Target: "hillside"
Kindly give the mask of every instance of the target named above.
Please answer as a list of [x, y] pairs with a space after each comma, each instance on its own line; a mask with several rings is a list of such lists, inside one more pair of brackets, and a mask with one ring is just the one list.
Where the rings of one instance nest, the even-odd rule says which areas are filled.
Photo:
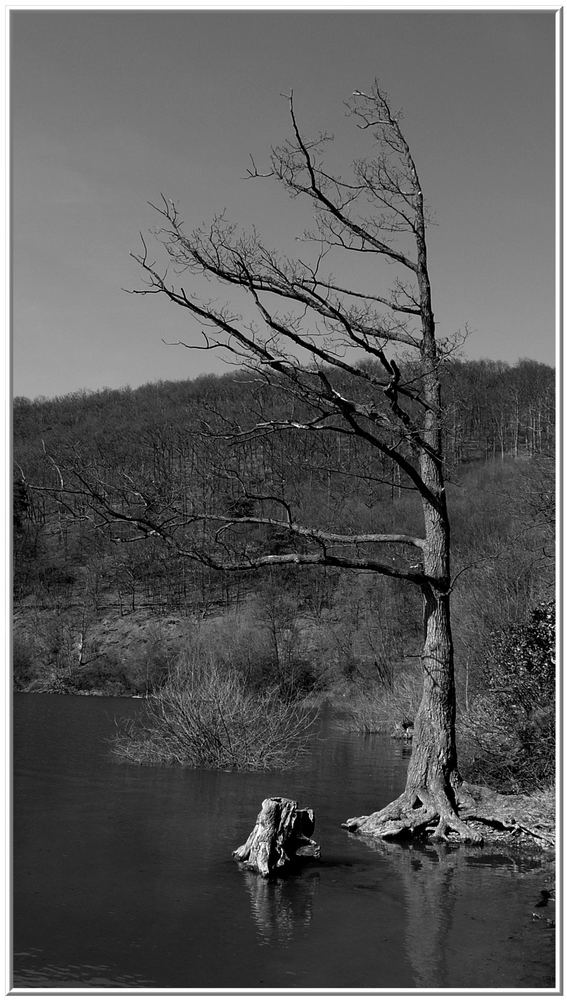
[[[393, 508], [398, 529], [420, 532], [420, 506], [412, 489], [385, 460], [379, 470], [362, 442], [329, 431], [315, 436], [283, 429], [278, 435], [243, 433], [234, 445], [229, 432], [280, 416], [290, 403], [283, 392], [236, 374], [35, 401], [14, 400], [14, 595], [15, 685], [20, 689], [145, 693], [157, 683], [198, 622], [216, 621], [210, 635], [221, 635], [220, 622], [232, 622], [222, 641], [234, 647], [232, 655], [263, 675], [290, 673], [305, 686], [326, 689], [351, 678], [391, 680], [397, 669], [411, 667], [421, 632], [419, 597], [400, 582], [327, 568], [222, 573], [170, 551], [156, 537], [141, 537], [127, 524], [105, 524], [81, 492], [81, 483], [108, 492], [123, 504], [142, 503], [178, 519], [183, 539], [198, 529], [203, 545], [210, 529], [192, 524], [194, 512], [223, 504], [227, 516], [260, 510], [259, 497], [277, 496], [280, 514], [283, 501], [307, 524], [321, 524], [335, 531], [378, 531], [390, 522]], [[483, 660], [492, 631], [522, 618], [553, 590], [553, 514], [554, 370], [527, 360], [513, 367], [497, 362], [451, 362], [445, 372], [445, 438], [456, 584], [453, 609], [459, 689], [467, 699], [481, 683]], [[254, 552], [285, 552], [290, 540], [279, 527], [257, 525], [226, 529], [226, 547]], [[48, 491], [63, 473], [77, 490], [64, 504], [57, 503]], [[296, 404], [295, 419], [309, 415]]]

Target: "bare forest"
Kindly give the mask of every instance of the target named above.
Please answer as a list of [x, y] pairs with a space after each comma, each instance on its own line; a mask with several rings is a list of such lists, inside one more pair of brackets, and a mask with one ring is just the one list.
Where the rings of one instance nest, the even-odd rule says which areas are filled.
[[[175, 554], [151, 537], [142, 541], [134, 528], [103, 531], [100, 515], [77, 498], [58, 503], [47, 489], [58, 477], [51, 454], [105, 482], [119, 474], [161, 504], [168, 495], [216, 507], [221, 499], [227, 516], [253, 509], [253, 494], [283, 484], [289, 503], [300, 503], [304, 518], [323, 516], [335, 531], [377, 532], [392, 517], [409, 532], [416, 519], [416, 500], [385, 462], [381, 481], [361, 476], [368, 458], [364, 447], [330, 431], [316, 438], [291, 434], [231, 445], [207, 432], [259, 411], [278, 413], [277, 388], [268, 393], [236, 374], [40, 400], [14, 400], [14, 682], [16, 690], [81, 694], [102, 693], [144, 696], [160, 688], [180, 655], [197, 640], [209, 658], [235, 665], [255, 692], [277, 687], [320, 704], [327, 701], [341, 710], [344, 726], [404, 735], [404, 723], [413, 720], [420, 694], [418, 659], [421, 636], [419, 596], [396, 581], [329, 568], [264, 568], [260, 575], [216, 570]], [[464, 772], [490, 779], [505, 791], [542, 785], [553, 772], [554, 676], [548, 671], [540, 706], [541, 676], [534, 678], [538, 698], [527, 699], [525, 710], [511, 709], [501, 686], [521, 687], [521, 649], [533, 614], [552, 605], [554, 592], [554, 371], [527, 359], [516, 365], [452, 360], [446, 363], [444, 436], [456, 584], [452, 596], [459, 741]], [[251, 552], [286, 552], [286, 534], [271, 526], [256, 526], [248, 542]], [[510, 724], [515, 712], [524, 727], [536, 701], [543, 714], [532, 722], [540, 754], [528, 753]], [[508, 743], [513, 735], [522, 766], [518, 772]], [[46, 492], [26, 487], [29, 481], [46, 487]]]

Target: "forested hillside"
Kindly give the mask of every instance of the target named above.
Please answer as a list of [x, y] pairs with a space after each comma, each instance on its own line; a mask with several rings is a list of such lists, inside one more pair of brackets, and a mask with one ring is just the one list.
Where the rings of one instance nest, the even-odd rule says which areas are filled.
[[[213, 570], [206, 560], [193, 561], [120, 518], [124, 509], [156, 513], [187, 542], [198, 533], [201, 552], [221, 540], [229, 553], [237, 541], [245, 553], [285, 552], [290, 538], [269, 520], [282, 513], [282, 499], [307, 525], [324, 523], [331, 532], [384, 531], [394, 505], [399, 530], [420, 532], [420, 505], [411, 486], [384, 457], [380, 467], [362, 439], [326, 430], [315, 435], [284, 427], [277, 433], [251, 429], [289, 414], [289, 395], [241, 370], [232, 374], [31, 401], [18, 397], [14, 402], [14, 681], [18, 690], [95, 691], [145, 694], [161, 681], [177, 652], [197, 629], [216, 648], [260, 681], [269, 678], [307, 690], [333, 691], [346, 684], [392, 683], [412, 677], [421, 628], [420, 595], [400, 581], [330, 568], [266, 568], [259, 574]], [[444, 367], [444, 432], [453, 546], [453, 620], [459, 700], [464, 705], [486, 686], [486, 666], [495, 634], [527, 618], [536, 605], [553, 597], [554, 371], [527, 359], [513, 366], [491, 361], [452, 361]], [[117, 517], [104, 519], [91, 499], [97, 492], [112, 499]], [[227, 524], [210, 527], [203, 518], [213, 501], [217, 511], [221, 499]], [[230, 517], [264, 514], [265, 524], [231, 525]], [[50, 492], [62, 479], [73, 489], [61, 503]], [[291, 419], [309, 421], [307, 404], [297, 401]]]

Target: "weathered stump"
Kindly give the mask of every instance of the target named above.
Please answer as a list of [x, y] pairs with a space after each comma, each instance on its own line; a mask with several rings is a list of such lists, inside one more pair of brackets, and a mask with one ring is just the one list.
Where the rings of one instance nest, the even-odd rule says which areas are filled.
[[281, 797], [272, 797], [264, 800], [255, 825], [246, 842], [233, 852], [233, 857], [247, 868], [267, 877], [276, 874], [283, 874], [286, 869], [298, 863], [301, 859], [309, 857], [316, 858], [320, 857], [320, 846], [310, 838], [314, 828], [314, 815], [312, 809], [299, 809], [296, 801]]

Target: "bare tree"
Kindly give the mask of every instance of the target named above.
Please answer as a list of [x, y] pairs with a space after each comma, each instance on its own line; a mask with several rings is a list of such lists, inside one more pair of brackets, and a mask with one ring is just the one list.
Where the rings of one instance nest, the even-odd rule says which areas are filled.
[[[428, 218], [418, 172], [406, 138], [385, 94], [375, 84], [369, 92], [355, 91], [346, 109], [354, 126], [370, 140], [371, 156], [354, 160], [348, 179], [327, 170], [323, 155], [333, 137], [322, 134], [312, 140], [303, 135], [290, 94], [291, 138], [272, 150], [269, 168], [261, 172], [252, 160], [249, 178], [272, 178], [311, 208], [312, 228], [301, 235], [302, 256], [293, 258], [268, 247], [255, 232], [242, 232], [221, 214], [208, 225], [188, 231], [174, 203], [162, 196], [159, 227], [134, 255], [147, 280], [137, 294], [162, 296], [188, 313], [202, 328], [198, 348], [220, 353], [236, 364], [245, 377], [274, 390], [289, 406], [281, 416], [259, 412], [247, 423], [210, 423], [211, 435], [242, 442], [290, 432], [361, 442], [374, 459], [374, 476], [390, 477], [397, 489], [411, 489], [419, 499], [422, 527], [414, 533], [401, 530], [344, 532], [298, 517], [287, 498], [273, 486], [255, 487], [231, 469], [224, 473], [241, 498], [230, 510], [212, 496], [204, 507], [185, 498], [182, 518], [171, 494], [160, 506], [126, 482], [119, 496], [81, 472], [75, 486], [108, 524], [129, 522], [144, 535], [158, 535], [177, 553], [211, 567], [227, 570], [251, 570], [266, 566], [323, 566], [382, 574], [418, 588], [423, 598], [423, 695], [415, 721], [413, 748], [404, 793], [394, 802], [370, 816], [348, 819], [344, 826], [376, 837], [391, 836], [429, 828], [438, 839], [453, 831], [461, 840], [478, 841], [481, 837], [464, 822], [473, 800], [458, 771], [455, 738], [455, 686], [450, 614], [451, 589], [450, 532], [443, 472], [440, 370], [448, 346], [436, 340], [426, 240]], [[257, 552], [241, 540], [262, 528], [288, 540], [284, 550]], [[367, 292], [355, 281], [334, 276], [346, 260], [349, 275], [354, 261], [373, 276]], [[220, 298], [228, 289], [229, 303]]]

